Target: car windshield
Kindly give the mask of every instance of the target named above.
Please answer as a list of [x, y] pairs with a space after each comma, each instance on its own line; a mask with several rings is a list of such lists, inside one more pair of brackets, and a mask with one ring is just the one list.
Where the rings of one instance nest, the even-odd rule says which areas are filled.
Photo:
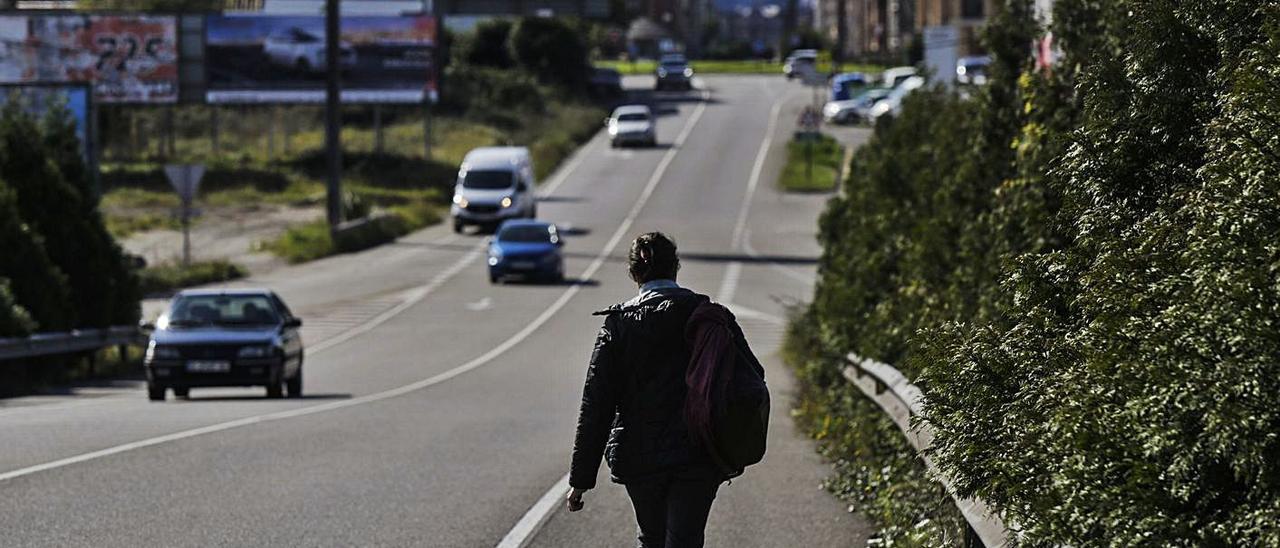
[[624, 114], [617, 115], [617, 121], [647, 121], [649, 117], [645, 114], [641, 113], [628, 113]]
[[548, 226], [526, 225], [504, 227], [497, 236], [498, 241], [511, 242], [534, 243], [555, 243], [557, 238], [554, 227]]
[[267, 295], [197, 295], [178, 297], [171, 306], [168, 312], [168, 325], [178, 327], [212, 325], [273, 325], [279, 323], [279, 316]]
[[683, 70], [687, 64], [681, 61], [668, 62], [663, 62], [661, 67], [667, 70]]
[[503, 189], [511, 187], [513, 183], [513, 172], [500, 170], [471, 170], [466, 172], [463, 178], [463, 187], [471, 189]]

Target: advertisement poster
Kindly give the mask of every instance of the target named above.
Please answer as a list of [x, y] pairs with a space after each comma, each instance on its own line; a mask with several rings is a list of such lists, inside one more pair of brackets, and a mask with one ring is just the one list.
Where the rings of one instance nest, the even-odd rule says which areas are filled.
[[[326, 76], [326, 56], [324, 19], [319, 16], [244, 15], [210, 15], [206, 25], [206, 62], [208, 69], [208, 103], [317, 103], [324, 101]], [[421, 103], [436, 99], [433, 59], [433, 52], [436, 41], [436, 23], [433, 17], [424, 15], [400, 16], [348, 16], [341, 19], [339, 63], [341, 70], [342, 100], [346, 103]]]
[[0, 106], [17, 101], [25, 111], [37, 118], [41, 118], [54, 108], [65, 108], [75, 123], [76, 132], [85, 160], [90, 161], [89, 134], [90, 99], [88, 87], [83, 85], [35, 85], [0, 85]]
[[105, 103], [175, 103], [178, 97], [177, 21], [174, 16], [82, 14], [42, 14], [38, 15], [0, 15], [0, 83], [84, 83], [92, 86], [95, 100]]

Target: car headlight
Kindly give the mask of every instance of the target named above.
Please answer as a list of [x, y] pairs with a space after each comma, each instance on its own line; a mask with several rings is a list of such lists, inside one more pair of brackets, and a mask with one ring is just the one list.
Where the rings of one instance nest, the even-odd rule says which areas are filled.
[[618, 129], [616, 124], [610, 124], [608, 127], [608, 133], [611, 135], [616, 135], [618, 131]]
[[503, 208], [510, 208], [513, 204], [513, 200], [509, 197], [504, 197], [500, 202], [500, 206]]
[[246, 346], [239, 349], [237, 356], [240, 358], [262, 358], [269, 357], [272, 352], [272, 348], [270, 346], [260, 345], [255, 346]]
[[690, 68], [685, 68], [683, 72], [684, 76], [687, 77], [692, 77], [693, 73], [692, 69]]
[[149, 344], [144, 360], [149, 361], [156, 359], [175, 359], [181, 357], [178, 349], [170, 346], [159, 346], [153, 343]]
[[453, 203], [457, 205], [462, 208], [466, 208], [468, 206], [468, 202], [466, 198], [461, 195], [455, 195], [453, 198]]
[[656, 72], [660, 78], [665, 77], [666, 77], [667, 73], [665, 69], [660, 69]]

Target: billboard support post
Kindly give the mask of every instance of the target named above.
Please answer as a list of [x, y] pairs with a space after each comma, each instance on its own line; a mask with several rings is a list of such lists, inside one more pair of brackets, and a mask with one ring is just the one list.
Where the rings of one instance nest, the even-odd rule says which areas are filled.
[[382, 112], [380, 104], [374, 104], [373, 109], [374, 137], [374, 155], [380, 155], [383, 153], [384, 141], [384, 137], [382, 119]]
[[340, 73], [339, 58], [340, 36], [339, 13], [339, 0], [326, 0], [325, 11], [325, 59], [326, 65], [325, 138], [328, 170], [327, 177], [327, 214], [331, 234], [335, 234], [341, 219], [341, 184], [340, 179], [341, 163], [339, 110], [340, 106]]
[[432, 118], [430, 102], [424, 102], [424, 158], [426, 162], [430, 162], [432, 151]]

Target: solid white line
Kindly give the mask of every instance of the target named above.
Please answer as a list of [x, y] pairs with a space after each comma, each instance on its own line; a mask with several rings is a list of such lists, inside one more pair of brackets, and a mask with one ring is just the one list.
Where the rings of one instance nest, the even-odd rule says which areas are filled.
[[[464, 364], [426, 379], [392, 389], [355, 398], [243, 418], [141, 440], [7, 472], [0, 474], [0, 482], [20, 477], [156, 445], [251, 425], [310, 415], [385, 400], [438, 384], [486, 364], [524, 340], [562, 308], [582, 287], [575, 285], [566, 290], [557, 301], [523, 329], [490, 351]], [[655, 176], [614, 236], [584, 273], [583, 278], [590, 278], [603, 264], [632, 223], [640, 208], [652, 193], [660, 176]], [[436, 281], [446, 278], [443, 273], [430, 283], [420, 288], [407, 302], [422, 299]], [[678, 142], [682, 142], [688, 131], [700, 116], [705, 102], [695, 112]], [[676, 148], [672, 148], [654, 174], [665, 171]], [[384, 322], [392, 315], [390, 310], [371, 321]], [[466, 260], [457, 262], [449, 271], [461, 270]], [[397, 314], [407, 308], [403, 303], [395, 308]]]
[[533, 538], [546, 522], [569, 490], [569, 474], [565, 474], [551, 489], [544, 494], [534, 506], [530, 508], [522, 518], [497, 545], [497, 548], [524, 548], [528, 541]]
[[[757, 188], [767, 154], [771, 146], [781, 106], [789, 94], [775, 100], [771, 110], [765, 136], [758, 151], [748, 182], [747, 190], [744, 196], [733, 231], [730, 248], [731, 252], [736, 252], [740, 250], [750, 210], [751, 203]], [[732, 301], [735, 295], [742, 267], [741, 261], [734, 261], [729, 263], [719, 291], [716, 299], [723, 304]]]
[[[588, 268], [583, 275], [583, 279], [589, 279], [600, 269], [616, 247], [627, 234], [638, 215], [658, 185], [674, 157], [703, 113], [710, 93], [703, 91], [703, 98], [678, 136], [653, 173], [640, 196], [610, 239], [602, 252]], [[546, 492], [539, 500], [508, 533], [497, 546], [501, 548], [524, 548], [559, 505], [555, 503], [567, 496], [569, 488], [567, 475]], [[574, 285], [547, 311], [553, 313], [573, 296], [581, 286]], [[530, 326], [538, 325], [540, 319]], [[550, 499], [550, 504], [542, 505]]]

